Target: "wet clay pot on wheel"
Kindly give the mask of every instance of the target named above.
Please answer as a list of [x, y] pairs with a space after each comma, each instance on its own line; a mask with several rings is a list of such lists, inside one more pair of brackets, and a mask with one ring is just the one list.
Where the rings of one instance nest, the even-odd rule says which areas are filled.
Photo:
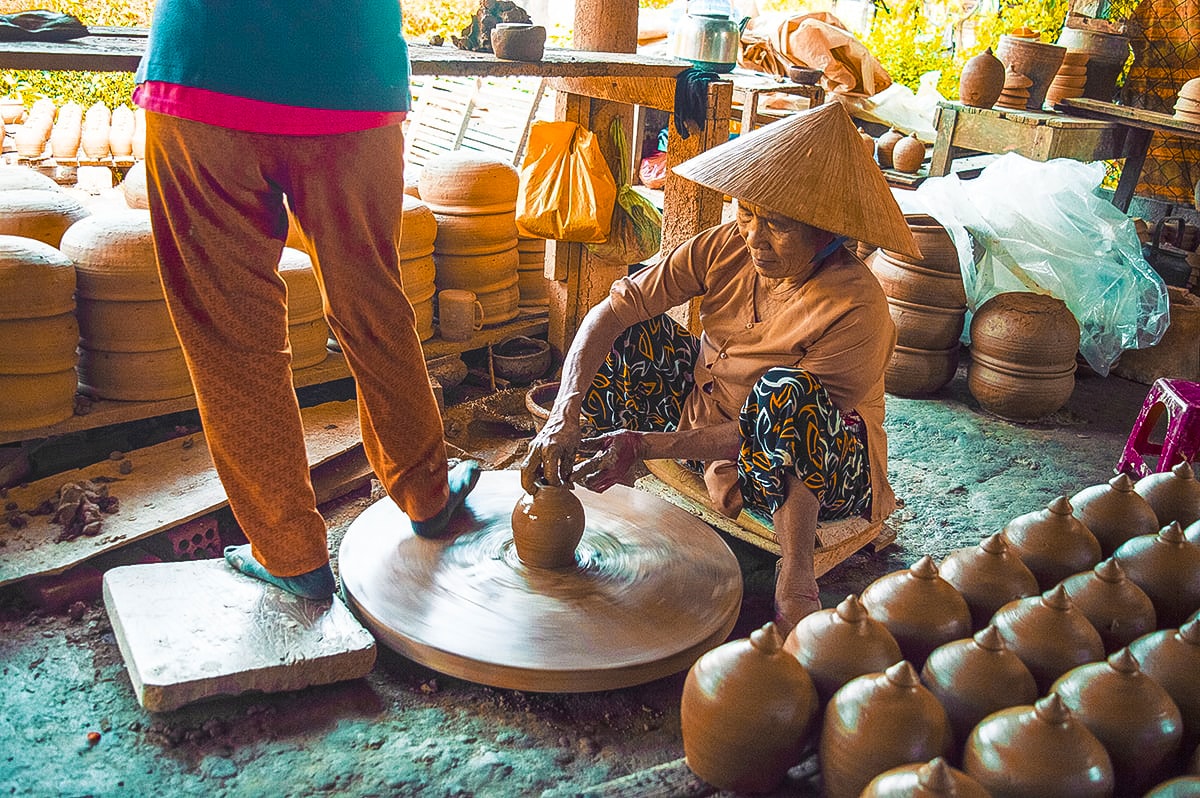
[[948, 764], [944, 758], [936, 757], [927, 763], [906, 765], [894, 768], [874, 778], [863, 792], [860, 798], [936, 798], [941, 796], [959, 798], [989, 798], [989, 794], [975, 780]]
[[1134, 483], [1128, 475], [1122, 473], [1114, 477], [1105, 484], [1088, 487], [1080, 491], [1070, 498], [1074, 516], [1082, 522], [1097, 539], [1101, 546], [1102, 556], [1108, 557], [1125, 541], [1138, 535], [1155, 534], [1161, 526], [1152, 507], [1135, 489]]
[[919, 559], [911, 568], [890, 573], [872, 582], [862, 593], [862, 602], [870, 614], [886, 626], [898, 643], [905, 657], [916, 667], [922, 667], [929, 653], [942, 644], [968, 636], [971, 632], [971, 615], [965, 599], [940, 575], [932, 559], [927, 555]]
[[1040, 589], [1036, 577], [1012, 550], [999, 532], [987, 537], [977, 546], [955, 550], [943, 562], [939, 570], [940, 575], [963, 595], [970, 609], [973, 629], [981, 629], [986, 626], [996, 611], [1011, 601], [1035, 595]]
[[812, 678], [822, 705], [828, 702], [834, 693], [852, 679], [862, 675], [881, 672], [903, 658], [896, 640], [884, 625], [872, 617], [854, 593], [833, 608], [820, 610], [802, 618], [789, 634], [784, 644], [784, 650], [796, 657]]
[[951, 733], [946, 713], [932, 693], [922, 685], [915, 670], [907, 661], [901, 661], [881, 673], [857, 677], [838, 690], [826, 709], [819, 748], [825, 798], [857, 798], [874, 777], [892, 768], [945, 755], [949, 749]]
[[1033, 573], [1043, 591], [1049, 589], [1065, 578], [1093, 567], [1101, 560], [1101, 548], [1095, 537], [1073, 514], [1073, 508], [1066, 496], [1059, 496], [1044, 509], [1024, 514], [1010, 521], [1003, 529], [1001, 533], [1009, 547]]
[[1200, 607], [1200, 547], [1187, 541], [1178, 523], [1172, 522], [1156, 535], [1145, 535], [1131, 539], [1118, 548], [1114, 555], [1130, 580], [1137, 584], [1147, 594], [1154, 605], [1159, 627], [1179, 627]]
[[783, 641], [773, 623], [769, 623], [746, 638], [723, 644], [701, 656], [687, 673], [681, 701], [681, 724], [686, 761], [691, 770], [711, 785], [727, 790], [756, 793], [771, 791], [783, 781], [789, 768], [798, 763], [809, 739], [818, 710], [817, 694], [807, 673], [795, 658], [781, 649]]
[[1100, 634], [1106, 652], [1112, 653], [1128, 645], [1138, 638], [1156, 630], [1156, 612], [1153, 604], [1145, 592], [1126, 576], [1124, 570], [1113, 557], [1103, 561], [1090, 571], [1080, 573], [1063, 580], [1062, 585], [1073, 602]]
[[1113, 795], [1114, 777], [1111, 760], [1100, 741], [1069, 711], [1056, 693], [1051, 693], [1031, 706], [1019, 706], [996, 713], [981, 722], [971, 734], [964, 752], [964, 771], [979, 782], [994, 798], [1028, 798], [1032, 796], [1070, 796], [1074, 798], [1102, 798]]
[[1135, 486], [1136, 492], [1148, 501], [1153, 509], [1161, 526], [1175, 521], [1185, 528], [1200, 519], [1200, 481], [1196, 480], [1193, 466], [1188, 463], [1178, 463], [1170, 471], [1154, 473], [1140, 479]]
[[1170, 776], [1182, 735], [1182, 720], [1180, 711], [1165, 689], [1140, 669], [1137, 662], [1127, 649], [1121, 649], [1105, 661], [1079, 666], [1056, 681], [1053, 688], [1068, 708], [1103, 744], [1113, 763], [1118, 795], [1139, 795], [1151, 786]]
[[1104, 655], [1103, 643], [1099, 634], [1083, 614], [1073, 604], [1062, 586], [1058, 585], [1040, 596], [1031, 597], [1011, 602], [995, 614], [993, 622], [1005, 643], [1025, 664], [1033, 675], [1040, 691], [1046, 692], [1056, 679], [1074, 667], [1101, 659]]
[[975, 56], [967, 61], [960, 75], [959, 93], [961, 102], [968, 106], [989, 109], [993, 107], [1003, 91], [1005, 80], [1005, 66], [993, 53], [989, 46], [986, 51]]
[[585, 525], [583, 505], [569, 488], [545, 484], [538, 482], [534, 494], [525, 494], [513, 510], [511, 520], [514, 544], [518, 557], [524, 565], [550, 569], [572, 567], [575, 563], [575, 551], [582, 537]]
[[1200, 679], [1196, 678], [1200, 671], [1200, 620], [1191, 620], [1178, 629], [1166, 629], [1141, 637], [1130, 646], [1130, 651], [1144, 672], [1165, 689], [1181, 712], [1184, 729], [1182, 749], [1186, 750], [1200, 743]]
[[1036, 683], [1028, 668], [1005, 644], [995, 627], [989, 625], [971, 638], [954, 641], [939, 647], [932, 652], [921, 672], [921, 680], [940, 702], [947, 712], [957, 747], [964, 744], [972, 729], [989, 714], [1013, 706], [1032, 703], [1039, 695]]

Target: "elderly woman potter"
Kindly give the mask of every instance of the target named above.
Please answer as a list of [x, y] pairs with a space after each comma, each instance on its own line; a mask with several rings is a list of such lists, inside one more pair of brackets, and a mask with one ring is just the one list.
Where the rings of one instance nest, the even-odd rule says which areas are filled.
[[[560, 391], [547, 424], [533, 442], [521, 476], [527, 488], [538, 478], [557, 485], [576, 481], [601, 492], [622, 479], [638, 459], [677, 458], [702, 471], [713, 508], [733, 518], [745, 507], [770, 515], [783, 553], [775, 591], [776, 617], [785, 631], [820, 606], [812, 559], [818, 522], [860, 515], [878, 521], [895, 509], [895, 499], [887, 480], [883, 374], [897, 339], [885, 296], [874, 276], [844, 244], [848, 237], [916, 256], [920, 253], [878, 167], [866, 155], [856, 128], [840, 105], [830, 104], [774, 123], [699, 155], [675, 168], [679, 175], [734, 197], [736, 219], [703, 232], [671, 251], [657, 264], [615, 282], [608, 297], [588, 313], [565, 359]], [[698, 296], [701, 333], [696, 339], [664, 313]], [[581, 414], [604, 435], [581, 442]], [[581, 446], [593, 456], [576, 465]]]

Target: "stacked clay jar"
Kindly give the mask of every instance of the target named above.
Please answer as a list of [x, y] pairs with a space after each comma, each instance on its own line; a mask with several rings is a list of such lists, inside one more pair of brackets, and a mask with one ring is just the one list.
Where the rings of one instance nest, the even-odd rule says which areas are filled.
[[515, 318], [519, 311], [518, 269], [520, 261], [515, 213], [519, 174], [511, 165], [490, 156], [466, 151], [456, 151], [441, 156], [425, 165], [418, 188], [421, 198], [433, 212], [438, 226], [433, 255], [436, 268], [437, 290], [456, 289], [474, 292], [483, 309], [483, 326], [497, 325]]
[[292, 369], [302, 369], [320, 364], [328, 355], [327, 342], [331, 334], [324, 314], [322, 297], [311, 259], [306, 253], [297, 249], [285, 247], [281, 256], [279, 267], [280, 274], [287, 287], [287, 312], [288, 338], [292, 353]]
[[519, 305], [523, 308], [539, 308], [549, 306], [549, 280], [545, 277], [546, 239], [523, 236], [519, 236], [518, 241], [519, 264], [518, 271]]
[[435, 244], [438, 228], [434, 214], [427, 204], [407, 194], [404, 199], [402, 228], [399, 248], [401, 276], [404, 292], [414, 310], [417, 331], [421, 342], [431, 338], [434, 332], [433, 315], [433, 299], [436, 292], [435, 281], [436, 267], [434, 259]]
[[1200, 485], [1189, 463], [1133, 482], [1123, 475], [1015, 518], [977, 546], [955, 551], [938, 568], [929, 557], [874, 581], [861, 594], [803, 618], [780, 645], [774, 624], [704, 654], [688, 673], [682, 698], [681, 717], [687, 763], [700, 777], [722, 789], [751, 792], [774, 791], [806, 753], [817, 752], [823, 794], [829, 798], [934, 795], [978, 796], [1195, 794], [1200, 788]]
[[966, 310], [966, 298], [960, 271], [957, 249], [944, 228], [929, 216], [909, 214], [906, 218], [922, 254], [920, 259], [882, 249], [877, 250], [866, 259], [887, 295], [890, 313], [897, 329], [897, 345], [885, 373], [885, 388], [890, 393], [901, 396], [918, 396], [933, 393], [949, 383], [956, 371], [959, 357], [959, 337], [962, 332]]

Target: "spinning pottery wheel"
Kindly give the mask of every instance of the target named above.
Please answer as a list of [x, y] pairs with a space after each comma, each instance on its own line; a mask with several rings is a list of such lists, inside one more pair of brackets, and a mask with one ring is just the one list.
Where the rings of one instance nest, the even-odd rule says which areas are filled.
[[352, 523], [340, 547], [340, 571], [346, 600], [379, 641], [410, 659], [446, 674], [495, 687], [532, 691], [577, 692], [613, 689], [639, 684], [687, 669], [703, 653], [724, 641], [737, 619], [742, 593], [741, 571], [731, 551], [710, 527], [690, 514], [656, 497], [619, 485], [601, 495], [577, 488], [587, 521], [572, 567], [532, 568], [517, 558], [510, 517], [523, 492], [517, 471], [484, 472], [453, 523], [449, 538], [431, 541], [414, 536], [407, 516], [388, 499], [377, 502]]

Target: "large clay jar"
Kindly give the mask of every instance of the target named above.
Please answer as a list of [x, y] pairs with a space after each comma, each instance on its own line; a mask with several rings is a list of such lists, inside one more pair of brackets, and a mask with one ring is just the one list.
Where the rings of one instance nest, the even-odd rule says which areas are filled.
[[1200, 607], [1200, 547], [1187, 541], [1178, 523], [1171, 522], [1156, 535], [1145, 535], [1129, 540], [1118, 549], [1114, 555], [1130, 579], [1146, 592], [1155, 607], [1159, 627], [1179, 627]]
[[436, 218], [427, 205], [414, 197], [406, 195], [403, 202], [401, 238], [399, 244], [401, 278], [404, 292], [413, 308], [419, 340], [425, 341], [434, 335], [433, 311], [433, 299], [436, 292], [435, 282], [436, 268], [433, 256], [434, 244], [438, 230]]
[[1183, 743], [1184, 751], [1200, 743], [1200, 680], [1197, 676], [1200, 672], [1200, 620], [1191, 620], [1178, 629], [1164, 629], [1137, 639], [1130, 647], [1130, 651], [1144, 672], [1164, 688], [1181, 711], [1184, 729]]
[[1166, 781], [1156, 786], [1145, 794], [1142, 798], [1193, 798], [1200, 794], [1200, 776], [1180, 776]]
[[912, 133], [896, 143], [892, 152], [893, 168], [899, 171], [914, 174], [918, 172], [925, 158], [926, 150], [925, 144]]
[[1073, 514], [1073, 508], [1066, 496], [1059, 496], [1044, 509], [1024, 514], [1010, 521], [1000, 532], [1012, 550], [1033, 573], [1043, 591], [1049, 589], [1066, 577], [1094, 567], [1101, 560], [1101, 548], [1094, 535]]
[[922, 764], [910, 764], [891, 769], [873, 779], [861, 795], [861, 798], [988, 798], [988, 792], [975, 780], [951, 766], [940, 756]]
[[1138, 794], [1170, 775], [1182, 736], [1182, 720], [1180, 711], [1165, 689], [1142, 671], [1128, 649], [1122, 649], [1104, 661], [1083, 665], [1071, 670], [1054, 683], [1053, 689], [1071, 711], [1102, 743], [1112, 760], [1118, 795]]
[[1184, 462], [1175, 465], [1169, 472], [1160, 472], [1147, 475], [1136, 482], [1135, 489], [1153, 508], [1160, 525], [1165, 525], [1174, 521], [1179, 523], [1181, 527], [1187, 527], [1200, 519], [1200, 481], [1196, 480], [1193, 468], [1189, 463]]
[[1189, 526], [1184, 530], [1185, 538], [1190, 542], [1196, 545], [1200, 545], [1200, 521], [1197, 521]]
[[1082, 522], [1097, 539], [1101, 546], [1102, 556], [1108, 557], [1125, 541], [1135, 536], [1156, 533], [1161, 526], [1152, 507], [1135, 489], [1134, 483], [1127, 474], [1122, 473], [1114, 477], [1105, 484], [1087, 487], [1070, 498], [1074, 516]]
[[711, 785], [727, 790], [756, 793], [770, 791], [782, 782], [789, 768], [797, 764], [810, 738], [819, 704], [811, 679], [794, 657], [782, 650], [782, 639], [772, 622], [743, 639], [723, 644], [701, 656], [687, 673], [681, 701], [681, 725], [686, 760], [690, 769]]
[[964, 105], [989, 109], [995, 104], [1004, 88], [1005, 76], [1005, 67], [989, 47], [985, 52], [978, 54], [966, 62], [960, 75], [959, 94], [960, 100]]
[[16, 189], [0, 192], [0, 234], [20, 236], [37, 240], [55, 247], [60, 245], [63, 235], [70, 226], [89, 215], [89, 211], [76, 199], [59, 190], [25, 189]]
[[1103, 643], [1097, 631], [1086, 618], [1073, 604], [1060, 584], [1042, 595], [1018, 600], [1010, 603], [996, 613], [993, 622], [1007, 645], [1026, 665], [1034, 677], [1040, 692], [1046, 692], [1056, 679], [1074, 667], [1101, 659], [1104, 655]]
[[1048, 89], [1062, 63], [1067, 47], [1003, 34], [1000, 39], [996, 54], [1006, 68], [1026, 76], [1031, 80], [1026, 108], [1030, 110], [1042, 111]]
[[876, 152], [879, 165], [883, 168], [892, 168], [893, 164], [893, 152], [897, 143], [904, 138], [904, 134], [894, 128], [890, 128], [877, 139], [876, 144]]
[[964, 744], [972, 729], [989, 714], [1013, 706], [1032, 703], [1039, 695], [1035, 681], [1027, 666], [1007, 647], [995, 627], [989, 625], [971, 638], [951, 642], [932, 651], [921, 673], [921, 680], [939, 700], [947, 712], [958, 750]]
[[927, 555], [920, 558], [911, 568], [890, 573], [874, 581], [863, 591], [862, 602], [872, 617], [880, 621], [893, 635], [906, 659], [917, 668], [922, 666], [931, 651], [947, 642], [969, 636], [971, 632], [971, 615], [965, 599], [940, 575], [932, 559]]
[[973, 629], [981, 629], [986, 626], [996, 611], [1011, 601], [1039, 593], [1038, 581], [1031, 571], [1012, 551], [1002, 535], [994, 533], [981, 541], [980, 545], [955, 550], [943, 562], [939, 570], [940, 575], [961, 593], [971, 610]]
[[993, 714], [978, 725], [971, 734], [964, 752], [964, 771], [979, 782], [994, 798], [1028, 798], [1035, 796], [1107, 797], [1113, 795], [1114, 777], [1111, 760], [1100, 741], [1065, 707], [1058, 695], [1051, 693], [1031, 706], [1015, 707]]
[[519, 559], [526, 565], [541, 568], [562, 568], [574, 566], [576, 548], [582, 538], [585, 525], [583, 505], [570, 488], [538, 482], [534, 494], [525, 494], [514, 508], [511, 518], [514, 545]]
[[1079, 344], [1079, 327], [1072, 313], [1060, 299], [1026, 292], [1010, 292], [995, 296], [985, 302], [973, 316], [970, 327], [972, 362], [968, 377], [968, 388], [984, 409], [1000, 417], [1015, 421], [1033, 421], [1055, 412], [1067, 402], [1074, 388], [1075, 357]]
[[1126, 577], [1124, 570], [1115, 559], [1110, 558], [1103, 561], [1090, 571], [1080, 573], [1063, 580], [1062, 585], [1074, 604], [1088, 619], [1100, 635], [1107, 653], [1112, 653], [1128, 645], [1138, 638], [1157, 629], [1155, 607], [1147, 595], [1136, 583]]
[[795, 656], [812, 678], [822, 705], [828, 702], [836, 691], [852, 679], [865, 674], [881, 672], [903, 658], [897, 641], [883, 624], [871, 617], [856, 595], [851, 594], [834, 608], [820, 610], [802, 618], [789, 634], [784, 644], [784, 650]]
[[323, 309], [323, 299], [310, 255], [300, 250], [285, 247], [279, 261], [279, 272], [287, 287], [287, 317], [288, 339], [292, 352], [292, 369], [297, 370], [318, 365], [326, 359], [329, 353], [327, 342], [331, 334]]
[[857, 798], [875, 776], [893, 768], [914, 762], [924, 762], [947, 753], [951, 742], [951, 732], [945, 711], [934, 696], [921, 684], [916, 671], [907, 661], [900, 661], [882, 673], [859, 676], [838, 690], [826, 709], [820, 742], [819, 756], [825, 797], [830, 798]]

